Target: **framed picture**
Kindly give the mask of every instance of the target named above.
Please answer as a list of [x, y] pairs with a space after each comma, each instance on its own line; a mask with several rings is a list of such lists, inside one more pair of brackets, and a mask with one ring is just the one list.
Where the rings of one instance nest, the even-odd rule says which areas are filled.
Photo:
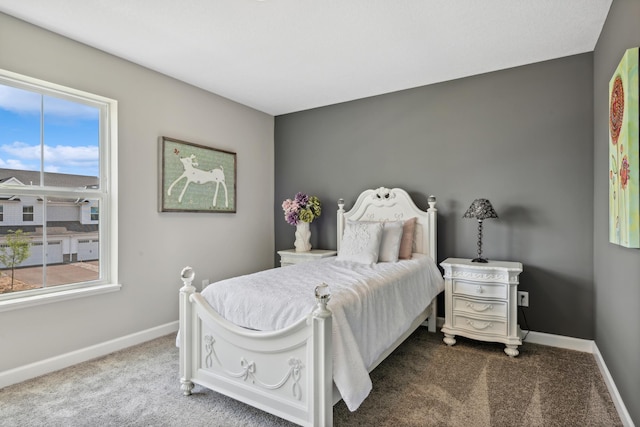
[[236, 153], [195, 144], [163, 136], [159, 140], [159, 171], [160, 175], [159, 184], [159, 212], [219, 212], [236, 213]]
[[609, 221], [609, 242], [630, 248], [640, 248], [640, 193], [639, 180], [640, 176], [639, 89], [638, 71], [639, 61], [639, 50], [637, 47], [626, 50], [609, 83]]

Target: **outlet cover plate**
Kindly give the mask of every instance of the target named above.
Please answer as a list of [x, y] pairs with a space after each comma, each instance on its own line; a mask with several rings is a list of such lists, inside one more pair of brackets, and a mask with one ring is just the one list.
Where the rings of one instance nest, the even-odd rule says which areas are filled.
[[529, 295], [527, 291], [518, 291], [518, 306], [529, 307]]

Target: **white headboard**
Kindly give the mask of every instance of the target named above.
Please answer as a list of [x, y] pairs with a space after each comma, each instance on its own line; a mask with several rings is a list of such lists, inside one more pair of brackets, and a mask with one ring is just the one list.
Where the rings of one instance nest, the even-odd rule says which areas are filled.
[[338, 200], [337, 231], [337, 247], [339, 251], [346, 220], [361, 221], [382, 221], [405, 220], [413, 217], [417, 218], [414, 246], [414, 252], [430, 255], [437, 263], [437, 218], [436, 199], [433, 195], [428, 198], [429, 208], [426, 212], [418, 208], [405, 190], [398, 188], [389, 189], [384, 187], [366, 190], [360, 194], [352, 208], [345, 212], [343, 199]]

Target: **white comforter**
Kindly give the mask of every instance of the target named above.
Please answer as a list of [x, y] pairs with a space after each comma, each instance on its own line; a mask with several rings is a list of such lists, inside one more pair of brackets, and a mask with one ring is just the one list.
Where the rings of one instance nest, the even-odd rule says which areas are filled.
[[333, 313], [333, 327], [334, 381], [350, 411], [356, 410], [372, 389], [368, 370], [381, 354], [407, 330], [411, 323], [444, 288], [443, 279], [433, 259], [425, 255], [415, 254], [413, 259], [400, 261], [396, 263], [381, 263], [369, 265], [340, 261], [332, 258], [270, 270], [229, 279], [214, 283], [205, 288], [202, 294], [212, 307], [224, 318], [237, 325], [252, 329], [266, 331], [282, 329], [293, 324], [311, 312], [315, 306], [314, 289], [318, 284], [327, 283], [332, 296], [328, 306]]

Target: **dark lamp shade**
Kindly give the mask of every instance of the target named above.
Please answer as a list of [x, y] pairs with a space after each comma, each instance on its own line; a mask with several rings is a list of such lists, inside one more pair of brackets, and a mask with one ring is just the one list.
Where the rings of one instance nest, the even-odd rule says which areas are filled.
[[463, 218], [474, 218], [478, 220], [482, 220], [490, 218], [498, 218], [498, 216], [488, 199], [475, 199], [472, 203], [468, 210], [464, 213]]

